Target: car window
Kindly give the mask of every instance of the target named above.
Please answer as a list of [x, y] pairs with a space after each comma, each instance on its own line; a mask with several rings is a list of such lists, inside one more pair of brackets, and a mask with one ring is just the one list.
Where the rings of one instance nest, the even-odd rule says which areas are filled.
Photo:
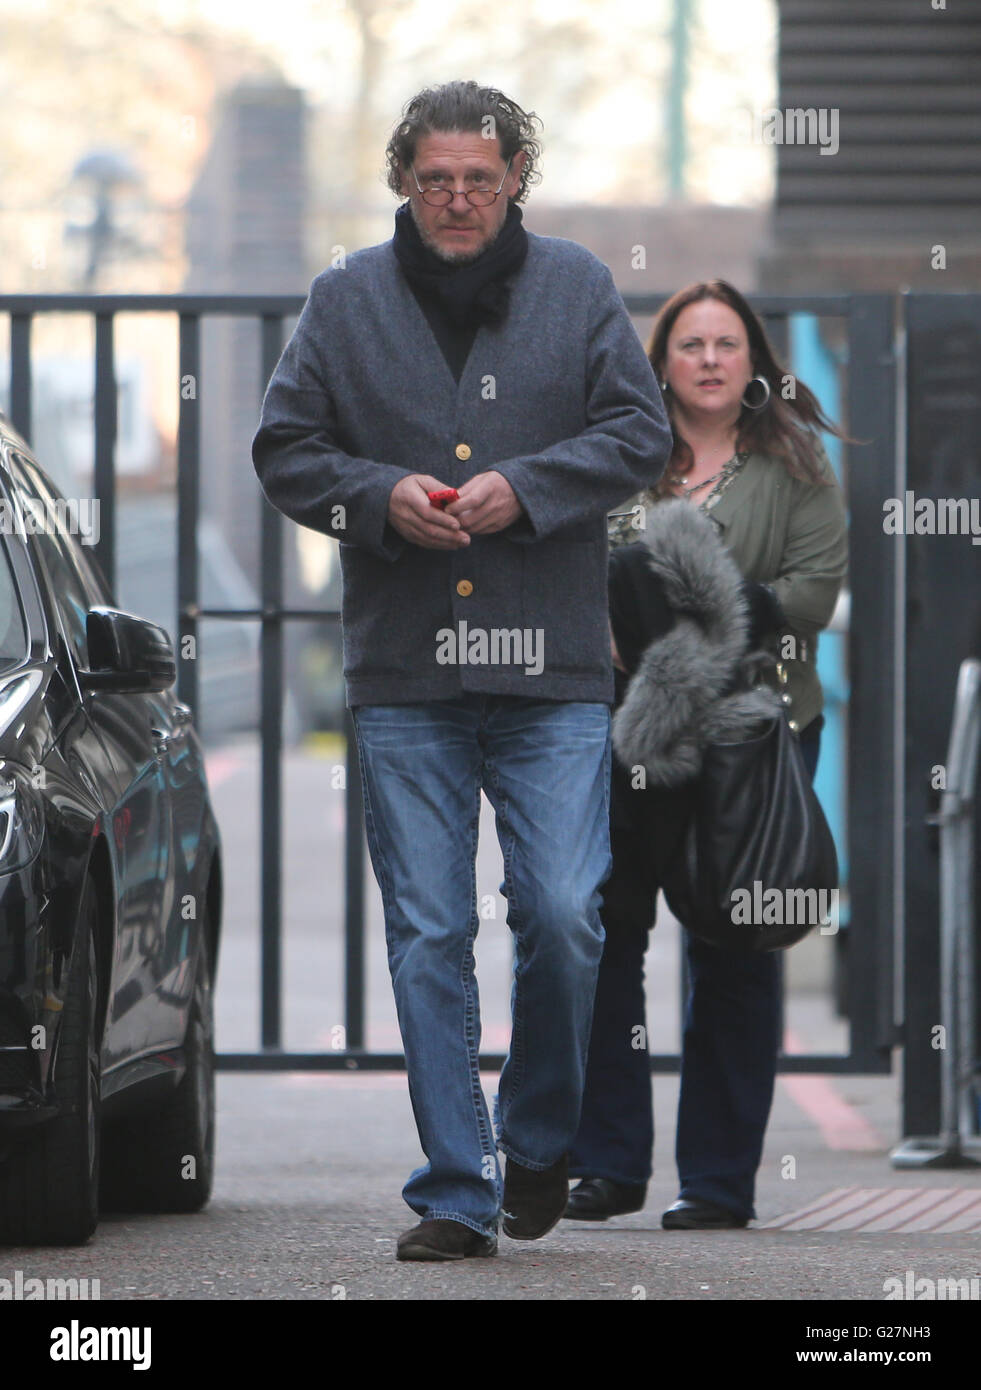
[[32, 461], [24, 460], [24, 466], [38, 492], [55, 500], [56, 531], [66, 555], [67, 562], [75, 570], [94, 603], [115, 606], [94, 546], [83, 544], [80, 538], [60, 521], [66, 510], [56, 504], [64, 502], [63, 496], [40, 467]]
[[86, 634], [86, 615], [91, 606], [105, 602], [104, 585], [100, 583], [79, 542], [70, 532], [65, 522], [64, 499], [33, 463], [22, 455], [16, 455], [22, 490], [33, 505], [31, 509], [38, 520], [28, 527], [47, 572], [51, 589], [64, 621], [66, 633], [78, 665], [87, 669], [89, 664]]
[[0, 669], [5, 669], [24, 661], [27, 651], [27, 632], [20, 600], [4, 538], [0, 547]]

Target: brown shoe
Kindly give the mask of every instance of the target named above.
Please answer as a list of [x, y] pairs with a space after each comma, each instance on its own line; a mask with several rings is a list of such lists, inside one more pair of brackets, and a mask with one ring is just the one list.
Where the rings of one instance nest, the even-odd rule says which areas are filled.
[[569, 1197], [568, 1176], [568, 1155], [563, 1155], [556, 1163], [543, 1170], [530, 1170], [507, 1157], [502, 1212], [504, 1233], [515, 1240], [536, 1240], [551, 1231], [564, 1214]]
[[497, 1237], [483, 1235], [463, 1223], [450, 1219], [434, 1219], [420, 1222], [417, 1226], [405, 1232], [398, 1238], [396, 1257], [402, 1261], [436, 1261], [457, 1260], [469, 1257], [489, 1257], [497, 1254]]

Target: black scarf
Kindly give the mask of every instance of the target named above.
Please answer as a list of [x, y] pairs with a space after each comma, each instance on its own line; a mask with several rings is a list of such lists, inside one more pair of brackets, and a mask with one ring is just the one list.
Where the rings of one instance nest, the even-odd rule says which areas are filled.
[[509, 286], [503, 283], [505, 278], [521, 267], [527, 254], [528, 242], [520, 207], [513, 202], [509, 203], [505, 221], [494, 241], [473, 260], [462, 264], [444, 261], [422, 241], [408, 202], [395, 213], [394, 252], [406, 277], [412, 285], [437, 298], [450, 320], [456, 325], [498, 321], [504, 318], [508, 308]]

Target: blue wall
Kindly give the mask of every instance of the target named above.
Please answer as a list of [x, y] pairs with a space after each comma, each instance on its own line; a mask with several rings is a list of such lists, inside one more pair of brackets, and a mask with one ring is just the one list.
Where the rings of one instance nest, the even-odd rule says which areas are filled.
[[[815, 786], [833, 833], [839, 858], [841, 881], [840, 919], [843, 925], [848, 920], [846, 811], [847, 801], [847, 705], [849, 694], [847, 663], [847, 633], [821, 633], [819, 642], [818, 669], [825, 696], [825, 725], [822, 732], [820, 756]], [[808, 314], [789, 315], [789, 341], [791, 370], [816, 396], [827, 416], [836, 423], [841, 422], [840, 361], [820, 338], [817, 316]], [[842, 443], [833, 436], [824, 434], [823, 441], [840, 483], [841, 479]]]

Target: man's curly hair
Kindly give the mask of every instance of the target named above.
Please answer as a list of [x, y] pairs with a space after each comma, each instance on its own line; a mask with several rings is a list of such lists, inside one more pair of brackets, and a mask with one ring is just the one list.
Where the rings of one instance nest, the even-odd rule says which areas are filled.
[[422, 90], [406, 104], [386, 148], [387, 184], [396, 195], [402, 197], [402, 174], [414, 161], [419, 137], [434, 133], [461, 132], [484, 132], [488, 115], [493, 118], [493, 130], [499, 140], [501, 156], [506, 161], [521, 149], [527, 155], [513, 202], [523, 203], [531, 186], [541, 181], [541, 176], [536, 166], [541, 154], [541, 144], [535, 137], [535, 123], [541, 129], [542, 123], [533, 111], [528, 113], [497, 89], [481, 86], [473, 81], [457, 81]]

